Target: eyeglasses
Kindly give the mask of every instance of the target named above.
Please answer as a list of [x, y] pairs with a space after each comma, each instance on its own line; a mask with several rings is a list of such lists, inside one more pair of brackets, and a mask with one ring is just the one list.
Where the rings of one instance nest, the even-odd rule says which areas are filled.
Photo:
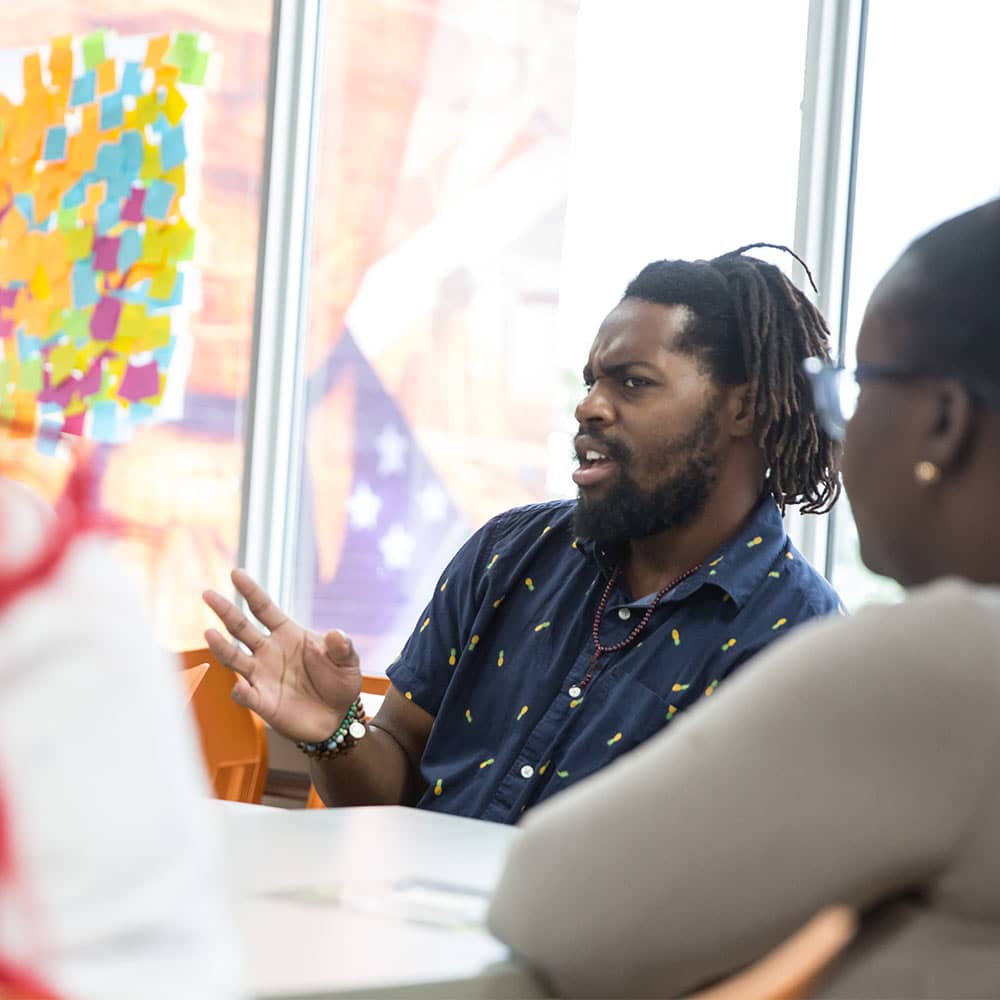
[[818, 357], [810, 357], [803, 361], [803, 368], [810, 382], [819, 418], [828, 435], [836, 440], [843, 440], [847, 424], [855, 413], [861, 384], [866, 381], [882, 380], [903, 382], [927, 378], [957, 377], [975, 399], [988, 407], [1000, 409], [1000, 389], [993, 385], [962, 376], [951, 376], [943, 371], [932, 373], [902, 365], [869, 363], [859, 365], [852, 370]]

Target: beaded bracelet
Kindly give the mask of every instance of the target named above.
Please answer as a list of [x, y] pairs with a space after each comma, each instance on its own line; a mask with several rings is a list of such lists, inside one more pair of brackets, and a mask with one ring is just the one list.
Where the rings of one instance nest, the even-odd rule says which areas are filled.
[[297, 748], [308, 756], [317, 759], [328, 759], [352, 747], [367, 734], [367, 718], [360, 696], [350, 707], [344, 719], [330, 737], [317, 743], [302, 741], [296, 743]]

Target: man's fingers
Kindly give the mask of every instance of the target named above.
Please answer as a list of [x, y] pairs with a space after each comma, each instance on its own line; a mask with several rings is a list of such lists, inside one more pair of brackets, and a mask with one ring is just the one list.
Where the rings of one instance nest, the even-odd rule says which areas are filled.
[[248, 655], [235, 643], [228, 640], [215, 629], [207, 629], [204, 634], [205, 639], [211, 651], [222, 664], [242, 677], [249, 677], [253, 674], [255, 665], [252, 657]]
[[266, 592], [242, 569], [234, 569], [231, 574], [232, 581], [237, 590], [246, 600], [249, 608], [254, 617], [268, 629], [272, 631], [284, 624], [288, 619], [282, 610], [277, 607]]
[[259, 692], [242, 676], [237, 676], [231, 695], [233, 701], [259, 714], [260, 698]]
[[207, 589], [202, 596], [204, 601], [221, 620], [230, 634], [256, 653], [264, 643], [265, 639], [261, 633], [232, 602], [216, 592]]

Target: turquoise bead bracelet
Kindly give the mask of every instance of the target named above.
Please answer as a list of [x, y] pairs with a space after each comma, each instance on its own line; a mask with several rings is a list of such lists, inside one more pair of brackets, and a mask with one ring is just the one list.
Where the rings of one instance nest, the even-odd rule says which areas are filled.
[[367, 734], [367, 717], [360, 696], [350, 707], [344, 719], [330, 737], [317, 743], [302, 741], [296, 743], [297, 748], [310, 757], [324, 759], [332, 757], [352, 747]]

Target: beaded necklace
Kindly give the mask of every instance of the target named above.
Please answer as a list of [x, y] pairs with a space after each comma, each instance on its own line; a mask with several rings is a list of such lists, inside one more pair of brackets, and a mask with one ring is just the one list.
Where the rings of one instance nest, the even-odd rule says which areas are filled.
[[625, 639], [612, 645], [603, 645], [600, 640], [600, 628], [606, 608], [615, 584], [621, 573], [621, 564], [617, 565], [606, 587], [596, 612], [592, 627], [592, 635], [595, 651], [590, 660], [586, 674], [580, 682], [571, 686], [568, 692], [571, 698], [579, 698], [583, 690], [593, 678], [602, 655], [622, 650], [630, 646], [642, 632], [662, 598], [671, 590], [698, 570], [702, 566], [700, 562], [687, 570], [656, 593], [641, 619]]

